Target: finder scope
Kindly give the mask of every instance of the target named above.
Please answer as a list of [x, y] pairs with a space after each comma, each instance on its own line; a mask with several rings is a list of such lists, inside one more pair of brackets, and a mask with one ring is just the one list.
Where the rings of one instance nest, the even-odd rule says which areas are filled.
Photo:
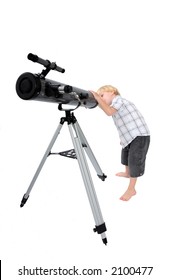
[[29, 72], [25, 72], [18, 77], [16, 84], [16, 91], [19, 97], [24, 100], [33, 100], [57, 103], [61, 105], [64, 104], [74, 105], [77, 109], [79, 106], [83, 106], [86, 108], [95, 108], [98, 104], [91, 92], [72, 86], [55, 81], [51, 80], [45, 78], [47, 74], [48, 74], [50, 70], [55, 70], [64, 73], [65, 71], [64, 69], [58, 66], [53, 61], [52, 64], [49, 60], [45, 60], [36, 56], [38, 55], [28, 54], [28, 59], [34, 62], [39, 63], [46, 67], [40, 74], [33, 74]]

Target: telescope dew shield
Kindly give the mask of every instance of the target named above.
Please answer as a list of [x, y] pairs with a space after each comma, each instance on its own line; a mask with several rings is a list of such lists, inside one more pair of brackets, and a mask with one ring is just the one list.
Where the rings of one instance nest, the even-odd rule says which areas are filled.
[[75, 87], [74, 87], [61, 83], [41, 77], [37, 74], [34, 74], [27, 72], [19, 76], [16, 83], [16, 91], [19, 97], [24, 100], [33, 100], [49, 102], [63, 104], [67, 104], [75, 106], [83, 106], [87, 108], [95, 108], [98, 104], [91, 92]]

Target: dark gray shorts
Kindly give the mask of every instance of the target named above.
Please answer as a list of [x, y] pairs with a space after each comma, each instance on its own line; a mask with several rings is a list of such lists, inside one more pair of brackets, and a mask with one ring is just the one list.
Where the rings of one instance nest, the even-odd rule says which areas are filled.
[[137, 136], [129, 145], [122, 149], [121, 158], [121, 163], [124, 165], [129, 167], [130, 177], [134, 177], [135, 178], [143, 175], [144, 174], [145, 166], [146, 155], [149, 147], [150, 141], [150, 136]]

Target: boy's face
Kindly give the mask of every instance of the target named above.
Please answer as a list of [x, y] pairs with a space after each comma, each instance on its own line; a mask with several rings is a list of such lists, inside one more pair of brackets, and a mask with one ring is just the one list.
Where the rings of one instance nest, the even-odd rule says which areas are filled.
[[99, 95], [102, 99], [107, 105], [111, 105], [113, 99], [114, 93], [112, 92], [101, 92]]

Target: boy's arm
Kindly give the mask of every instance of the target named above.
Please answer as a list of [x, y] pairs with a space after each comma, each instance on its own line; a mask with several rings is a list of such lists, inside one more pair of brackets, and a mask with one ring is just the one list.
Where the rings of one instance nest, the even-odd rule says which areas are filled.
[[115, 108], [111, 107], [103, 101], [99, 95], [95, 92], [93, 91], [89, 91], [91, 92], [98, 103], [101, 109], [109, 116], [111, 116], [117, 112], [117, 110]]

